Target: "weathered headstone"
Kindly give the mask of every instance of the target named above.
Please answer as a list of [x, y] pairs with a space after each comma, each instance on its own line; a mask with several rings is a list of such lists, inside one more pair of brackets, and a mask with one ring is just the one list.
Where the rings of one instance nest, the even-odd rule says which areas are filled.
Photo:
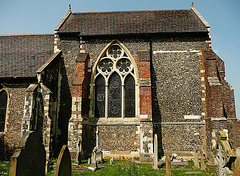
[[103, 160], [103, 154], [102, 149], [98, 148], [99, 147], [94, 147], [91, 157], [91, 160], [94, 160], [93, 157], [96, 157], [96, 162], [101, 162], [102, 164]]
[[83, 163], [82, 162], [81, 159], [82, 161], [82, 150], [81, 145], [82, 141], [81, 143], [81, 137], [78, 142], [78, 143], [77, 147], [78, 145], [77, 149], [77, 153], [76, 160], [78, 163], [79, 164]]
[[97, 169], [97, 165], [96, 154], [96, 149], [95, 147], [92, 154], [91, 163], [91, 167], [95, 169]]
[[114, 164], [113, 163], [113, 156], [110, 160], [110, 165]]
[[45, 175], [45, 169], [46, 153], [43, 144], [42, 140], [42, 136], [39, 134], [40, 133], [27, 131], [28, 132], [25, 132], [23, 137], [19, 148], [15, 150], [14, 154], [13, 155], [10, 160], [10, 166], [9, 175], [12, 176], [33, 176], [31, 175], [37, 176], [41, 176]]
[[203, 154], [203, 151], [200, 151], [201, 155], [201, 162], [200, 160], [201, 164], [201, 170], [205, 170], [206, 168], [205, 158]]
[[132, 163], [135, 163], [134, 157], [132, 157]]
[[92, 164], [91, 163], [91, 158], [88, 158], [88, 165]]
[[156, 169], [158, 168], [158, 145], [157, 134], [155, 134], [154, 139], [154, 167], [153, 165], [154, 169]]
[[55, 170], [54, 176], [71, 176], [72, 171], [71, 164], [71, 158], [69, 150], [67, 146], [65, 145], [64, 144], [59, 154]]
[[96, 154], [96, 161], [102, 163], [103, 161], [103, 154], [102, 149], [98, 148], [97, 147]]
[[197, 151], [197, 147], [195, 144], [194, 149], [194, 167], [199, 169], [200, 168], [199, 164], [199, 160]]
[[171, 176], [171, 162], [170, 157], [168, 154], [166, 157], [166, 176]]

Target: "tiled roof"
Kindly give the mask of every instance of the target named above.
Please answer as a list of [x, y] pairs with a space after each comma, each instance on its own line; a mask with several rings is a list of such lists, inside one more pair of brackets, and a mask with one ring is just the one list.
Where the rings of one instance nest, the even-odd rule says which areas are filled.
[[93, 35], [100, 35], [123, 34], [132, 34], [155, 33], [167, 33], [190, 32], [208, 32], [204, 24], [194, 12], [194, 11], [190, 9], [188, 10], [169, 10], [147, 11], [131, 11], [109, 12], [102, 12], [80, 13], [71, 13], [62, 24], [58, 30], [58, 32], [80, 32], [80, 36]]
[[53, 54], [54, 34], [23, 34], [19, 35], [0, 35], [0, 77], [32, 77], [36, 76], [36, 72], [38, 68], [42, 66]]

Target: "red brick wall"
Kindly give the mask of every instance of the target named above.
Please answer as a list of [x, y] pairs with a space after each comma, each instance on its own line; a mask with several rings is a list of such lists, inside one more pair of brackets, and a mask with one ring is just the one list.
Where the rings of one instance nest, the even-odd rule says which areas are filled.
[[240, 147], [240, 134], [239, 136], [240, 132], [240, 120], [239, 120], [235, 118], [230, 118], [232, 119], [228, 119], [228, 124], [229, 138], [232, 145], [232, 148], [233, 146], [235, 150], [237, 148]]
[[222, 88], [219, 86], [210, 86], [208, 92], [208, 103], [209, 101], [208, 105], [209, 109], [208, 107], [208, 116], [211, 117], [221, 117], [225, 116], [223, 115], [223, 111], [222, 94]]
[[150, 62], [148, 61], [141, 61], [138, 63], [139, 73], [139, 77], [142, 78], [150, 78]]
[[206, 62], [205, 63], [206, 77], [215, 77], [219, 81], [220, 85], [210, 85], [210, 81], [207, 81], [206, 86], [207, 99], [206, 108], [207, 106], [206, 118], [215, 118], [226, 117], [227, 120], [217, 120], [211, 121], [210, 130], [216, 132], [224, 129], [228, 129], [229, 140], [235, 149], [240, 146], [240, 139], [239, 135], [240, 129], [240, 121], [236, 119], [235, 104], [234, 95], [234, 91], [231, 86], [227, 81], [225, 75], [225, 69], [224, 62], [211, 50], [203, 50], [203, 55]]
[[235, 118], [236, 116], [235, 108], [234, 91], [231, 87], [229, 83], [227, 81], [225, 77], [225, 69], [224, 62], [211, 50], [203, 50], [203, 55], [206, 60], [205, 68], [207, 77], [213, 77], [218, 78], [219, 82], [222, 85], [216, 85], [210, 86], [209, 83], [206, 85], [207, 89], [207, 116], [210, 117], [220, 117]]
[[[151, 82], [148, 82], [148, 84], [146, 84], [146, 80], [150, 80], [151, 78], [151, 76], [150, 54], [149, 50], [143, 50], [145, 51], [140, 51], [136, 54], [138, 54], [138, 62], [137, 62], [139, 74], [140, 88], [140, 115], [148, 115], [150, 119], [152, 116], [152, 97], [151, 86]], [[142, 85], [141, 80], [144, 80], [145, 84], [143, 84]]]
[[87, 91], [87, 60], [88, 62], [89, 55], [85, 53], [80, 53], [77, 59], [76, 60], [76, 66], [75, 77], [73, 81], [73, 85], [72, 96], [75, 97], [80, 97], [87, 98], [87, 95], [82, 93]]
[[151, 116], [152, 114], [152, 103], [151, 98], [152, 100], [151, 95], [151, 87], [140, 87], [140, 114], [143, 115], [147, 115]]
[[217, 58], [216, 61], [217, 62], [218, 74], [221, 79], [223, 102], [224, 106], [224, 110], [225, 116], [232, 118], [235, 118], [236, 116], [235, 106], [234, 91], [231, 86], [227, 81], [225, 78], [225, 71], [224, 62], [219, 58]]

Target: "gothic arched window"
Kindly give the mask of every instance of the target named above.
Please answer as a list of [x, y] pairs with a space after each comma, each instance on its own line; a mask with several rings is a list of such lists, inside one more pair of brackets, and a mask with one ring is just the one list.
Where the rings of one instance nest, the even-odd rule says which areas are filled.
[[103, 76], [100, 75], [96, 78], [95, 83], [95, 96], [96, 94], [95, 99], [96, 100], [95, 107], [95, 116], [98, 117], [104, 117], [105, 115], [105, 81], [103, 77]]
[[103, 55], [97, 63], [95, 79], [95, 117], [135, 117], [136, 115], [136, 104], [135, 106], [136, 90], [135, 92], [136, 87], [134, 71], [134, 66], [127, 54], [121, 46], [115, 43], [106, 50]]
[[110, 77], [108, 85], [108, 116], [111, 117], [121, 117], [122, 113], [122, 86], [120, 77], [115, 71]]
[[6, 117], [7, 101], [7, 95], [6, 90], [5, 92], [4, 90], [0, 92], [0, 132], [4, 132], [5, 123]]
[[134, 97], [135, 93], [135, 83], [134, 79], [132, 75], [128, 75], [125, 80], [124, 88], [125, 90], [125, 97], [128, 97], [126, 98], [125, 99], [125, 116], [130, 117], [134, 117], [135, 115], [135, 95]]

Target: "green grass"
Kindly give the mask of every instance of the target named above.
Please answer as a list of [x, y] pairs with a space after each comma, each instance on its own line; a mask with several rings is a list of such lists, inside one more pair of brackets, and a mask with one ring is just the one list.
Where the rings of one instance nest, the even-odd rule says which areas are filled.
[[10, 163], [9, 161], [0, 161], [0, 176], [9, 175], [9, 171]]
[[[124, 160], [114, 160], [113, 166], [109, 164], [109, 160], [105, 160], [105, 162], [103, 163], [99, 163], [98, 166], [98, 170], [94, 172], [92, 171], [88, 171], [86, 168], [88, 167], [87, 160], [83, 160], [81, 164], [77, 166], [79, 166], [84, 169], [86, 170], [84, 171], [72, 171], [72, 175], [75, 176], [162, 176], [166, 175], [166, 168], [165, 166], [161, 168], [154, 170], [151, 164], [135, 163], [130, 162], [132, 161]], [[187, 175], [184, 173], [188, 172], [192, 172], [192, 174], [187, 174], [196, 176], [199, 175], [203, 176], [208, 174], [204, 171], [199, 170], [201, 169], [195, 169], [194, 167], [194, 163], [190, 161], [188, 166], [186, 166], [182, 167], [177, 165], [178, 166], [172, 166], [171, 169], [171, 174], [172, 176], [176, 176]], [[9, 166], [9, 162], [7, 161], [0, 161], [0, 176], [8, 175]], [[211, 173], [216, 173], [216, 169], [215, 166], [209, 166]], [[53, 171], [47, 173], [46, 176], [53, 176], [54, 174], [54, 170], [51, 170]], [[72, 164], [72, 168], [73, 168], [75, 167], [73, 166], [78, 164], [77, 163], [73, 161]]]

